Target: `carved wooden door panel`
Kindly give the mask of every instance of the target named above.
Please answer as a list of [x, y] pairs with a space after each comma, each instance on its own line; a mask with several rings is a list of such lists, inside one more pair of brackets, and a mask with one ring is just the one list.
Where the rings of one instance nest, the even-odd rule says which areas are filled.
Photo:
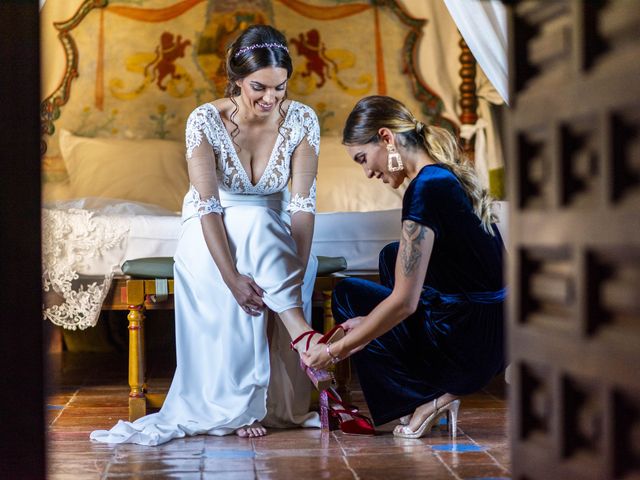
[[509, 13], [511, 110], [507, 123], [509, 197], [511, 201], [508, 324], [508, 346], [513, 375], [510, 399], [513, 479], [619, 479], [640, 478], [640, 3], [635, 0], [557, 0], [512, 2]]

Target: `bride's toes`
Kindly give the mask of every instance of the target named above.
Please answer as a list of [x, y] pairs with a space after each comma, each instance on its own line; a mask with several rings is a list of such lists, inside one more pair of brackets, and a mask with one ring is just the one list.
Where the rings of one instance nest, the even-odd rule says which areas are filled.
[[258, 421], [249, 426], [237, 429], [235, 433], [239, 436], [243, 438], [249, 438], [260, 437], [266, 435], [267, 431]]
[[248, 430], [245, 428], [240, 428], [235, 431], [236, 435], [242, 438], [246, 438], [250, 436]]

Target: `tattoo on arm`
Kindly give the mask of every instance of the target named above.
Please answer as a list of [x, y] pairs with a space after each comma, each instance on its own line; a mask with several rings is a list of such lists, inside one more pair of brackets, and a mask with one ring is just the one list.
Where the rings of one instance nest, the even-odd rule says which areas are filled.
[[407, 219], [403, 224], [402, 233], [401, 252], [401, 259], [403, 272], [405, 276], [411, 275], [419, 265], [422, 254], [420, 247], [421, 242], [425, 236], [425, 227], [422, 225]]

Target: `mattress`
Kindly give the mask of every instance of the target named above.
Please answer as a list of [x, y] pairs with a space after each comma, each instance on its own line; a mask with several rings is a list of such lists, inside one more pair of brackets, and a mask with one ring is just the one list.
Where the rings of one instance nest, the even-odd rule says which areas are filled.
[[[128, 202], [98, 206], [87, 199], [73, 204], [57, 205], [56, 214], [65, 216], [59, 221], [71, 228], [86, 229], [77, 235], [81, 238], [94, 234], [98, 254], [90, 256], [77, 264], [77, 274], [92, 276], [121, 273], [120, 266], [125, 260], [147, 257], [172, 257], [176, 251], [180, 228], [180, 216], [143, 204]], [[346, 259], [348, 272], [376, 271], [378, 267], [378, 254], [386, 244], [399, 240], [401, 224], [401, 208], [367, 212], [328, 212], [316, 214], [312, 253], [318, 256], [341, 256]], [[110, 241], [109, 248], [98, 248], [103, 238], [97, 238], [107, 229], [115, 225], [125, 234], [118, 242]], [[507, 244], [507, 213], [506, 202], [496, 202], [495, 211], [498, 217], [498, 226]], [[74, 212], [91, 212], [91, 225], [85, 226], [84, 218], [81, 227]]]
[[[43, 211], [43, 283], [45, 292], [54, 291], [62, 302], [48, 306], [43, 311], [43, 316], [56, 324], [72, 329], [96, 325], [102, 303], [109, 290], [113, 277], [122, 273], [120, 266], [125, 260], [147, 257], [172, 257], [176, 251], [181, 227], [181, 216], [152, 205], [95, 198], [86, 198], [46, 205]], [[395, 209], [359, 212], [322, 212], [317, 214], [311, 252], [318, 256], [343, 256], [347, 262], [347, 273], [375, 273], [378, 268], [378, 254], [385, 245], [399, 239], [401, 224], [401, 209]], [[499, 227], [507, 243], [507, 208], [503, 201], [496, 205]]]
[[[317, 213], [312, 245], [312, 254], [319, 256], [343, 256], [347, 262], [347, 272], [357, 272], [378, 271], [378, 254], [384, 246], [399, 239], [401, 224], [401, 209], [386, 210], [366, 212], [345, 212]], [[120, 273], [119, 267], [124, 260], [148, 257], [172, 257], [176, 251], [180, 228], [180, 219], [178, 215], [153, 213], [135, 214], [112, 209], [111, 213], [98, 211], [93, 217], [94, 222], [108, 222], [124, 224], [128, 231], [124, 240], [112, 248], [102, 250], [102, 254], [82, 263], [76, 271], [83, 275], [104, 275], [109, 272]], [[506, 229], [507, 215], [505, 202], [497, 202], [495, 211], [499, 219], [498, 226], [506, 242]]]

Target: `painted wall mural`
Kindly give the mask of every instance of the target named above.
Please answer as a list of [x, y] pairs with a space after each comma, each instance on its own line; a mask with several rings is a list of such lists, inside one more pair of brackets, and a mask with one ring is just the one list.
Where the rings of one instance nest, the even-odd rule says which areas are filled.
[[57, 133], [62, 127], [81, 135], [106, 137], [183, 139], [185, 119], [196, 106], [223, 95], [225, 86], [224, 61], [226, 46], [248, 25], [267, 22], [282, 30], [289, 40], [295, 70], [289, 84], [289, 97], [311, 105], [319, 115], [323, 135], [339, 135], [346, 116], [358, 99], [366, 95], [391, 93], [432, 122], [456, 130], [457, 126], [442, 115], [443, 106], [439, 96], [423, 82], [416, 64], [416, 50], [423, 26], [429, 20], [411, 18], [395, 0], [374, 0], [370, 2], [342, 0], [233, 0], [222, 2], [209, 0], [83, 0], [72, 18], [54, 24], [61, 44], [65, 48], [66, 69], [58, 87], [41, 102], [45, 180], [53, 181], [65, 179], [58, 156]]

